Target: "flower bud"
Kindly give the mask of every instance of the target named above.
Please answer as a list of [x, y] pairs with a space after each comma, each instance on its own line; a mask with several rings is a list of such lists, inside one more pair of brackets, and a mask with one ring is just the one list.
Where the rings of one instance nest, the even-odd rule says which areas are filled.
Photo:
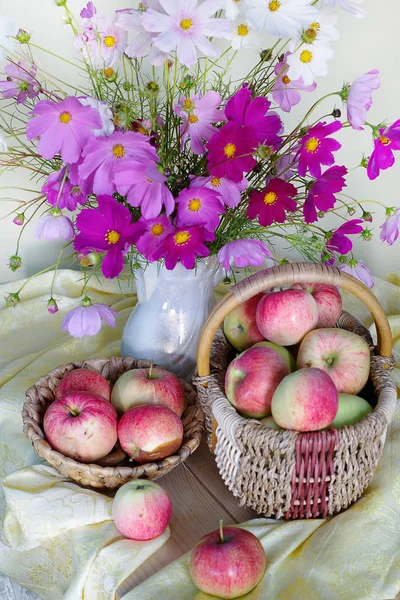
[[160, 89], [158, 83], [154, 81], [149, 81], [146, 85], [146, 89], [149, 95], [153, 97], [157, 97], [160, 91]]
[[368, 229], [364, 229], [361, 233], [361, 236], [364, 241], [369, 241], [372, 239], [373, 235], [372, 236], [372, 231]]
[[82, 267], [92, 267], [99, 263], [100, 258], [98, 254], [95, 252], [91, 252], [87, 254], [81, 253], [77, 253], [77, 257]]
[[352, 268], [356, 268], [358, 264], [358, 261], [353, 258], [349, 261], [349, 266]]
[[5, 297], [6, 305], [6, 307], [15, 307], [20, 301], [19, 294], [17, 293], [12, 293]]
[[372, 214], [370, 212], [364, 211], [362, 215], [362, 219], [366, 222], [372, 222], [373, 220]]
[[262, 62], [270, 61], [273, 55], [273, 53], [272, 49], [264, 49], [266, 50], [261, 50], [260, 54], [260, 58]]
[[353, 216], [356, 212], [355, 208], [353, 207], [348, 207], [348, 211], [347, 211], [350, 216]]
[[329, 252], [325, 251], [323, 251], [321, 257], [322, 262], [330, 262], [332, 259], [333, 258]]
[[70, 25], [72, 24], [72, 19], [70, 15], [66, 14], [64, 14], [63, 16], [62, 14], [61, 20], [63, 24]]
[[318, 218], [320, 219], [324, 218], [325, 214], [325, 212], [323, 211], [319, 211], [317, 214]]
[[91, 299], [87, 296], [86, 295], [82, 301], [82, 305], [85, 307], [91, 306], [92, 304], [92, 303]]
[[289, 260], [286, 258], [284, 258], [280, 260], [279, 263], [280, 264], [289, 264]]
[[17, 32], [16, 38], [20, 43], [21, 44], [28, 44], [31, 38], [31, 34], [30, 34], [26, 31], [22, 29], [19, 29], [18, 34]]
[[227, 285], [231, 284], [232, 281], [230, 277], [226, 276], [223, 280], [223, 284]]
[[48, 301], [47, 305], [47, 309], [50, 314], [54, 314], [58, 312], [59, 309], [57, 303], [54, 298], [51, 297]]
[[9, 262], [9, 268], [14, 272], [21, 268], [22, 264], [22, 258], [16, 255], [14, 255], [10, 257]]
[[348, 259], [347, 259], [346, 255], [341, 255], [338, 260], [339, 260], [339, 263], [343, 264], [347, 263]]
[[128, 81], [124, 81], [122, 85], [122, 89], [123, 87], [124, 91], [129, 92], [132, 88], [132, 83], [131, 85]]
[[272, 146], [263, 145], [259, 145], [257, 149], [256, 153], [259, 158], [265, 160], [267, 160], [274, 152], [274, 150]]
[[331, 112], [333, 113], [331, 113], [334, 118], [340, 118], [342, 113], [341, 114], [341, 110], [337, 108], [336, 108]]
[[369, 157], [363, 157], [360, 164], [361, 167], [366, 168], [368, 167]]
[[67, 0], [54, 0], [55, 5], [61, 7], [65, 7], [67, 4]]
[[13, 223], [19, 226], [21, 226], [24, 224], [25, 218], [24, 214], [22, 213], [21, 213], [17, 215], [16, 216], [13, 220]]
[[172, 174], [172, 170], [170, 168], [166, 168], [165, 167], [164, 172], [165, 177], [169, 178]]
[[116, 71], [111, 67], [109, 67], [103, 70], [103, 75], [106, 80], [111, 83], [116, 81], [118, 76]]

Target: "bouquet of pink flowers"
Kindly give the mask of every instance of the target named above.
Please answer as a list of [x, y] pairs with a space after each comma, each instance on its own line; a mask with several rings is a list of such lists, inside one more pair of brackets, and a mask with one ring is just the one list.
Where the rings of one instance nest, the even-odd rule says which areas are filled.
[[[336, 106], [322, 120], [314, 117], [320, 98], [291, 131], [285, 131], [281, 116], [300, 102], [302, 94], [315, 91], [317, 77], [327, 75], [327, 61], [333, 57], [331, 41], [338, 38], [336, 5], [360, 18], [362, 0], [150, 0], [109, 15], [99, 13], [91, 1], [83, 8], [77, 21], [65, 0], [56, 0], [73, 32], [77, 67], [87, 78], [79, 87], [69, 84], [66, 93], [58, 80], [43, 72], [33, 56], [36, 49], [30, 34], [0, 16], [0, 57], [7, 60], [0, 86], [0, 164], [3, 169], [27, 168], [39, 183], [37, 194], [13, 212], [13, 222], [23, 230], [32, 217], [41, 212], [34, 234], [40, 239], [65, 241], [55, 268], [72, 257], [85, 271], [84, 284], [101, 269], [106, 279], [119, 277], [126, 261], [133, 272], [146, 262], [163, 261], [168, 270], [180, 263], [187, 269], [195, 269], [197, 262], [215, 254], [229, 277], [232, 267], [261, 267], [279, 237], [309, 260], [334, 263], [372, 287], [373, 281], [366, 266], [352, 255], [352, 235], [370, 239], [372, 215], [363, 204], [345, 194], [347, 167], [336, 163], [335, 154], [342, 146], [335, 137], [340, 128], [371, 129], [371, 147], [359, 165], [371, 180], [394, 163], [394, 151], [400, 149], [400, 120], [390, 125], [366, 123], [373, 93], [380, 85], [379, 73], [374, 69], [330, 95], [346, 105], [347, 119]], [[66, 315], [63, 327], [76, 335], [97, 332], [102, 319], [113, 325], [113, 310], [92, 305], [86, 296], [82, 304], [92, 312], [90, 328], [74, 327], [75, 314]], [[236, 82], [231, 75], [238, 51], [254, 47], [256, 60], [245, 77]], [[390, 244], [397, 240], [400, 212], [388, 206], [379, 237]], [[320, 222], [327, 212], [335, 214], [338, 226], [327, 231]], [[13, 271], [21, 267], [18, 236], [17, 251], [8, 262]], [[57, 311], [57, 301], [51, 296], [47, 307], [51, 314]], [[19, 292], [7, 297], [9, 306], [19, 302]]]

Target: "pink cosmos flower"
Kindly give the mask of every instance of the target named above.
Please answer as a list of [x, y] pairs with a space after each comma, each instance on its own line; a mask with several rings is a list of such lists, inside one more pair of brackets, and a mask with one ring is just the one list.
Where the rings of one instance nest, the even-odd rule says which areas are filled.
[[258, 267], [263, 265], [266, 257], [271, 257], [271, 253], [269, 249], [265, 244], [258, 240], [252, 239], [241, 239], [230, 242], [222, 247], [218, 254], [218, 259], [228, 275], [231, 273], [231, 265], [235, 265], [239, 267], [255, 266]]
[[266, 184], [274, 177], [277, 177], [284, 180], [288, 180], [297, 174], [298, 167], [297, 148], [295, 145], [292, 152], [283, 154], [278, 158], [270, 175], [267, 176]]
[[351, 275], [366, 285], [367, 287], [372, 288], [374, 285], [374, 280], [371, 275], [370, 270], [365, 266], [361, 260], [351, 259], [348, 264], [343, 264], [339, 265], [339, 269]]
[[114, 181], [114, 174], [116, 166], [130, 159], [147, 164], [155, 163], [158, 159], [156, 151], [154, 147], [150, 145], [148, 138], [139, 133], [130, 131], [125, 133], [121, 132], [114, 132], [110, 137], [94, 137], [88, 141], [82, 153], [83, 160], [78, 169], [79, 178], [85, 179], [93, 176], [93, 192], [96, 194], [113, 194], [117, 190]]
[[86, 249], [106, 252], [102, 265], [102, 272], [106, 278], [114, 278], [120, 274], [124, 265], [124, 257], [131, 244], [135, 243], [139, 235], [138, 227], [131, 222], [131, 215], [129, 209], [115, 200], [112, 196], [102, 195], [97, 197], [98, 209], [83, 209], [76, 218], [76, 225], [80, 233], [75, 237], [74, 247], [78, 252]]
[[382, 242], [387, 242], [391, 247], [397, 239], [399, 235], [400, 219], [400, 209], [392, 208], [387, 208], [386, 211], [387, 218], [384, 223], [380, 227], [381, 231], [380, 234], [380, 238]]
[[241, 201], [241, 192], [245, 190], [248, 186], [248, 181], [244, 177], [241, 182], [236, 183], [226, 178], [221, 178], [211, 176], [207, 177], [195, 177], [191, 182], [191, 188], [200, 187], [206, 187], [218, 193], [223, 203], [231, 208], [235, 208]]
[[275, 74], [277, 78], [273, 90], [273, 99], [280, 107], [285, 112], [290, 112], [292, 107], [298, 104], [301, 99], [300, 91], [310, 92], [315, 90], [317, 86], [315, 82], [311, 85], [306, 86], [301, 78], [292, 81], [288, 76], [288, 65], [285, 58], [291, 53], [286, 53], [282, 62], [278, 62], [275, 67]]
[[[131, 58], [141, 58], [149, 53], [150, 63], [155, 66], [161, 66], [167, 58], [167, 54], [154, 47], [152, 42], [156, 35], [149, 32], [145, 29], [142, 22], [143, 10], [127, 9], [117, 11], [117, 26], [128, 32], [132, 38], [125, 50], [125, 54]], [[156, 11], [163, 11], [158, 0], [148, 0], [145, 9], [152, 9]]]
[[165, 265], [168, 270], [174, 269], [179, 260], [187, 269], [194, 269], [197, 256], [204, 257], [209, 256], [210, 251], [204, 243], [213, 241], [215, 237], [213, 233], [200, 226], [192, 226], [188, 227], [177, 228], [164, 239], [157, 250], [153, 254], [154, 260], [165, 259]]
[[128, 33], [118, 26], [116, 12], [112, 17], [108, 17], [103, 14], [96, 12], [93, 16], [85, 20], [84, 27], [82, 34], [76, 37], [74, 44], [76, 48], [80, 49], [91, 65], [95, 69], [105, 69], [113, 66], [120, 61], [128, 42]]
[[71, 241], [74, 237], [75, 234], [72, 222], [68, 217], [64, 216], [58, 208], [54, 208], [50, 213], [42, 217], [37, 223], [35, 227], [34, 234], [36, 238], [52, 241], [62, 239], [66, 241]]
[[346, 236], [354, 234], [361, 233], [363, 229], [362, 226], [363, 221], [360, 219], [353, 219], [348, 221], [339, 227], [336, 231], [332, 232], [330, 239], [327, 241], [326, 246], [330, 251], [335, 251], [341, 254], [346, 254], [351, 250], [353, 245], [350, 239]]
[[332, 165], [334, 162], [333, 152], [341, 149], [341, 144], [336, 140], [327, 137], [341, 129], [342, 125], [340, 121], [335, 121], [329, 124], [321, 122], [309, 129], [307, 134], [301, 138], [301, 145], [299, 151], [299, 159], [298, 172], [300, 176], [305, 176], [308, 168], [311, 175], [316, 178], [321, 177], [321, 165]]
[[18, 65], [11, 63], [6, 66], [4, 70], [7, 76], [6, 80], [0, 81], [0, 91], [4, 98], [17, 98], [17, 104], [24, 104], [27, 100], [29, 98], [33, 99], [39, 95], [39, 86], [36, 81], [37, 67], [34, 65], [28, 66], [19, 61]]
[[97, 110], [89, 106], [84, 106], [74, 97], [70, 97], [58, 103], [47, 100], [39, 101], [31, 113], [36, 116], [29, 121], [27, 128], [27, 137], [31, 140], [40, 136], [38, 144], [38, 151], [41, 156], [47, 159], [51, 159], [59, 152], [64, 162], [73, 163], [79, 159], [83, 148], [88, 140], [92, 135], [92, 129], [100, 129], [102, 125], [100, 116]]
[[194, 65], [197, 60], [196, 48], [206, 56], [218, 57], [221, 51], [207, 38], [229, 38], [231, 27], [229, 21], [221, 18], [212, 18], [215, 13], [223, 8], [223, 0], [205, 0], [197, 7], [197, 0], [162, 0], [161, 4], [165, 12], [161, 13], [150, 8], [142, 15], [142, 24], [148, 32], [157, 34], [153, 41], [154, 46], [163, 52], [168, 53], [176, 49], [179, 62], [187, 67]]
[[156, 218], [147, 220], [143, 218], [139, 219], [136, 225], [140, 232], [140, 236], [136, 243], [137, 250], [150, 262], [154, 262], [154, 255], [166, 237], [174, 231], [174, 227], [169, 218], [165, 215], [161, 215]]
[[259, 214], [259, 223], [263, 226], [267, 227], [274, 222], [283, 223], [286, 221], [286, 211], [294, 211], [296, 208], [296, 202], [293, 198], [297, 195], [297, 190], [294, 185], [278, 178], [274, 178], [269, 183], [265, 189], [261, 192], [253, 192], [250, 198], [246, 216], [253, 220]]
[[251, 127], [243, 127], [231, 120], [215, 133], [206, 145], [208, 152], [208, 168], [212, 176], [219, 178], [227, 178], [237, 183], [243, 181], [243, 174], [251, 171], [257, 164], [253, 155], [258, 145], [258, 138], [255, 130]]
[[180, 132], [183, 145], [189, 136], [192, 150], [195, 154], [202, 155], [206, 152], [204, 145], [203, 140], [208, 141], [218, 129], [212, 123], [220, 122], [226, 120], [223, 111], [219, 110], [222, 100], [220, 94], [215, 91], [209, 91], [201, 98], [199, 93], [189, 98], [181, 98], [180, 101], [174, 108], [175, 113], [182, 117], [183, 121]]
[[66, 166], [60, 170], [49, 175], [46, 183], [42, 188], [41, 192], [46, 195], [47, 202], [53, 206], [56, 206], [60, 209], [66, 208], [68, 210], [72, 211], [76, 210], [78, 204], [86, 204], [87, 198], [82, 192], [79, 187], [74, 187], [71, 183], [68, 178], [65, 178]]
[[148, 164], [141, 163], [134, 160], [127, 160], [115, 165], [114, 174], [114, 182], [119, 193], [127, 196], [127, 202], [132, 206], [139, 207], [140, 205], [142, 214], [145, 219], [152, 219], [158, 216], [164, 207], [167, 215], [171, 214], [175, 207], [175, 201], [171, 192], [166, 185], [167, 178], [158, 170], [154, 162], [148, 162]]
[[65, 315], [62, 326], [62, 330], [70, 333], [71, 336], [78, 338], [88, 335], [92, 336], [97, 334], [101, 328], [103, 319], [110, 327], [115, 327], [115, 317], [118, 313], [107, 305], [103, 304], [92, 304], [92, 301], [86, 296], [82, 302], [82, 306], [73, 309]]
[[319, 179], [314, 182], [309, 189], [308, 195], [304, 204], [303, 209], [306, 224], [317, 221], [317, 209], [325, 212], [334, 207], [336, 200], [335, 194], [341, 191], [346, 186], [345, 177], [348, 171], [345, 166], [333, 166], [326, 170]]
[[380, 134], [374, 141], [374, 149], [370, 157], [367, 168], [368, 179], [373, 180], [379, 176], [381, 170], [385, 170], [394, 165], [395, 159], [393, 152], [395, 150], [400, 150], [400, 120], [398, 120], [387, 128], [378, 129]]
[[95, 7], [94, 6], [93, 2], [88, 2], [85, 8], [82, 9], [80, 13], [80, 17], [83, 19], [90, 19], [95, 15], [97, 11]]
[[198, 187], [192, 187], [181, 191], [176, 199], [178, 210], [176, 220], [176, 224], [180, 227], [195, 225], [203, 225], [207, 230], [212, 231], [219, 225], [219, 215], [224, 213], [225, 210], [218, 194], [211, 189]]
[[366, 120], [368, 112], [372, 104], [372, 91], [376, 90], [380, 87], [381, 83], [379, 76], [379, 71], [375, 69], [361, 76], [353, 81], [348, 90], [346, 99], [347, 103], [347, 118], [352, 127], [358, 130], [362, 130]]

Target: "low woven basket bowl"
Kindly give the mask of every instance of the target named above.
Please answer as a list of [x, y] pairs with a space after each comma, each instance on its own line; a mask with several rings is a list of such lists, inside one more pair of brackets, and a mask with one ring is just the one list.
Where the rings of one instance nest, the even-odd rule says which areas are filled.
[[[310, 263], [285, 264], [262, 271], [237, 284], [217, 305], [203, 328], [198, 351], [198, 376], [194, 380], [206, 417], [206, 425], [216, 457], [216, 462], [223, 480], [240, 502], [267, 517], [294, 519], [321, 518], [333, 515], [347, 508], [360, 497], [372, 478], [382, 452], [388, 425], [394, 413], [397, 395], [390, 373], [393, 363], [391, 356], [392, 342], [389, 324], [379, 302], [369, 289], [357, 280], [336, 268]], [[374, 348], [370, 334], [353, 316], [343, 312], [336, 326], [355, 332], [367, 340], [371, 350], [370, 383], [374, 410], [361, 421], [351, 426], [306, 433], [286, 430], [274, 431], [254, 420], [241, 417], [225, 397], [224, 381], [226, 370], [233, 350], [219, 329], [225, 317], [238, 305], [264, 290], [301, 282], [322, 283], [340, 287], [352, 293], [368, 306], [377, 326], [378, 345]]]
[[166, 474], [179, 464], [185, 461], [188, 457], [200, 444], [204, 422], [204, 414], [197, 402], [197, 395], [190, 385], [181, 380], [185, 393], [186, 407], [182, 417], [184, 429], [183, 443], [176, 453], [161, 460], [135, 466], [129, 461], [121, 449], [117, 449], [109, 455], [95, 464], [81, 463], [54, 450], [46, 440], [43, 430], [43, 418], [48, 407], [54, 400], [55, 389], [63, 377], [72, 370], [83, 367], [99, 372], [112, 384], [125, 372], [136, 368], [149, 368], [150, 361], [114, 357], [102, 359], [92, 359], [81, 362], [67, 364], [56, 368], [43, 377], [27, 390], [25, 403], [22, 412], [24, 433], [31, 441], [36, 452], [63, 475], [87, 487], [114, 489], [131, 480], [141, 478], [155, 480]]

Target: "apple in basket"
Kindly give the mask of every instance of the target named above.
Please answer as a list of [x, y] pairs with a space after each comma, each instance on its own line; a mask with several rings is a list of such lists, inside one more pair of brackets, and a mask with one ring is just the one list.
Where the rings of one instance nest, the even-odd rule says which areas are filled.
[[78, 391], [86, 391], [103, 396], [106, 400], [110, 400], [111, 394], [111, 386], [101, 374], [94, 370], [83, 368], [79, 368], [71, 371], [63, 377], [55, 391], [55, 400], [71, 392]]
[[99, 395], [83, 391], [77, 391], [66, 395], [54, 401], [48, 408], [44, 417], [43, 426], [45, 434], [51, 446], [59, 452], [80, 462], [88, 463], [104, 457], [112, 450], [117, 440], [117, 427], [118, 415], [111, 403]]
[[258, 538], [250, 532], [244, 529], [236, 527], [223, 527], [221, 522], [220, 529], [202, 537], [193, 550], [190, 559], [190, 572], [194, 583], [201, 591], [216, 597], [224, 599], [231, 599], [238, 598], [250, 592], [261, 581], [266, 569], [267, 561], [264, 549]]
[[150, 368], [133, 369], [122, 374], [114, 385], [111, 397], [111, 401], [117, 412], [121, 415], [134, 406], [146, 404], [152, 404], [165, 406], [174, 412], [180, 417], [184, 411], [185, 401], [184, 389], [178, 378], [167, 370], [150, 366]]
[[266, 339], [276, 344], [286, 346], [290, 346], [296, 344], [310, 331], [316, 327], [318, 320], [318, 309], [317, 304], [312, 295], [306, 291], [301, 289], [290, 289], [277, 292], [271, 293], [264, 296], [260, 301], [257, 307], [256, 316], [257, 326]]
[[297, 365], [299, 369], [310, 367], [314, 367], [324, 370], [333, 380], [339, 393], [358, 394], [368, 380], [370, 368], [370, 352], [369, 347], [365, 340], [355, 333], [337, 328], [328, 328], [326, 329], [318, 329], [311, 332], [303, 339], [298, 352]]
[[258, 303], [265, 294], [260, 293], [239, 305], [228, 314], [224, 321], [224, 334], [233, 347], [242, 352], [256, 343], [264, 340], [264, 337], [258, 329], [256, 321], [256, 311]]
[[358, 396], [341, 393], [339, 396], [338, 410], [334, 420], [331, 424], [331, 427], [338, 428], [347, 425], [351, 425], [360, 421], [372, 411], [371, 405], [364, 399]]
[[303, 283], [301, 284], [293, 284], [290, 289], [304, 289], [312, 295], [317, 305], [319, 317], [316, 327], [321, 328], [333, 327], [336, 323], [342, 311], [342, 299], [339, 291], [337, 287], [325, 284], [311, 283]]
[[117, 492], [113, 501], [112, 512], [115, 525], [119, 532], [124, 536], [130, 539], [143, 541], [153, 539], [163, 533], [167, 526], [171, 517], [172, 511], [172, 504], [168, 493], [159, 485], [151, 481], [137, 479], [124, 484]]

